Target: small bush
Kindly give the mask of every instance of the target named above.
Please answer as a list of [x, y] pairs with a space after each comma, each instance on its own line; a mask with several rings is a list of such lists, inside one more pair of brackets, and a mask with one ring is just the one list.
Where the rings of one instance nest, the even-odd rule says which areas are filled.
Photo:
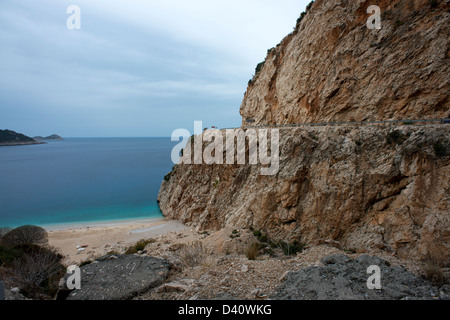
[[0, 267], [5, 265], [9, 265], [14, 259], [18, 258], [21, 254], [21, 253], [19, 250], [2, 245], [0, 245]]
[[255, 230], [254, 232], [253, 230], [253, 235], [258, 238], [262, 235], [260, 231], [259, 230]]
[[11, 230], [4, 235], [1, 239], [1, 243], [6, 246], [11, 247], [22, 245], [27, 245], [34, 244], [44, 246], [48, 244], [48, 235], [45, 229], [41, 227], [29, 225], [25, 225]]
[[[288, 243], [284, 241], [275, 241], [271, 240], [264, 234], [261, 231], [257, 230], [253, 232], [253, 234], [259, 241], [261, 246], [270, 245], [268, 246], [273, 249], [277, 248], [281, 249], [284, 253], [285, 255], [290, 256], [302, 251], [305, 245], [296, 241], [294, 241], [290, 243]], [[268, 253], [272, 253], [271, 249]], [[260, 251], [261, 247], [257, 250]]]
[[430, 3], [431, 8], [436, 8], [438, 5], [438, 0], [431, 0]]
[[20, 255], [16, 257], [3, 268], [2, 272], [2, 276], [7, 284], [12, 287], [18, 287], [23, 294], [27, 297], [35, 299], [40, 299], [47, 296], [55, 296], [58, 286], [59, 279], [64, 275], [66, 270], [61, 261], [63, 257], [54, 249], [49, 247], [45, 248], [37, 245], [21, 245], [14, 248]]
[[306, 12], [302, 12], [300, 16], [297, 20], [297, 27], [299, 26], [301, 22], [304, 18], [306, 16]]
[[207, 253], [201, 242], [198, 241], [193, 243], [181, 246], [177, 251], [176, 255], [180, 261], [182, 267], [187, 268], [191, 268], [199, 265], [203, 263], [207, 257]]
[[149, 243], [152, 243], [156, 240], [152, 239], [148, 239], [150, 240], [141, 240], [139, 241], [135, 244], [131, 246], [126, 250], [125, 254], [129, 255], [138, 253], [139, 251], [143, 251], [145, 248]]
[[254, 242], [248, 247], [245, 253], [247, 258], [250, 260], [256, 260], [256, 259], [259, 255], [260, 251], [264, 246], [262, 243]]
[[405, 135], [399, 131], [395, 130], [388, 133], [386, 139], [388, 144], [401, 144], [407, 139]]
[[253, 232], [253, 234], [260, 242], [267, 243], [268, 241], [268, 237], [264, 234], [261, 233], [261, 231], [257, 230]]
[[264, 61], [260, 63], [256, 66], [255, 71], [255, 75], [257, 75], [262, 69], [265, 64], [265, 61]]
[[234, 229], [232, 232], [232, 234], [230, 236], [231, 239], [239, 238], [241, 236], [238, 230]]
[[425, 277], [433, 284], [439, 286], [450, 283], [450, 279], [448, 279], [444, 273], [444, 268], [449, 266], [449, 261], [445, 261], [445, 255], [433, 254], [428, 253], [425, 258], [424, 265]]
[[80, 268], [87, 265], [91, 264], [93, 261], [91, 260], [85, 260], [87, 261], [83, 261], [79, 266]]
[[[177, 167], [178, 166], [173, 166], [171, 172], [170, 172], [164, 176], [164, 181], [169, 181], [171, 178], [173, 174], [175, 174]], [[181, 156], [183, 156], [182, 154], [183, 150], [181, 150]]]
[[440, 142], [437, 142], [433, 144], [433, 148], [435, 153], [437, 157], [443, 157], [447, 155], [446, 147]]
[[282, 250], [283, 251], [285, 255], [289, 256], [294, 255], [300, 252], [302, 252], [305, 245], [296, 241], [294, 241], [290, 243], [288, 243], [284, 241], [277, 241], [279, 242], [270, 241], [269, 245], [270, 243], [271, 248], [278, 248]]

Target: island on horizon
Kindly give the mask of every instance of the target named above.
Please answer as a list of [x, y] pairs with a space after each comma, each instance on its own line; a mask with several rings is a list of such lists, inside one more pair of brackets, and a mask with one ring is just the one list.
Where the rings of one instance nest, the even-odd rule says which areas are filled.
[[42, 144], [46, 144], [45, 140], [65, 140], [58, 135], [54, 134], [50, 135], [51, 136], [43, 137], [39, 136], [32, 138], [21, 133], [18, 133], [14, 131], [6, 129], [4, 130], [0, 129], [0, 146], [10, 146], [25, 145]]
[[34, 137], [34, 139], [38, 141], [49, 140], [65, 140], [62, 137], [56, 134], [52, 134], [52, 135], [46, 137], [38, 136]]

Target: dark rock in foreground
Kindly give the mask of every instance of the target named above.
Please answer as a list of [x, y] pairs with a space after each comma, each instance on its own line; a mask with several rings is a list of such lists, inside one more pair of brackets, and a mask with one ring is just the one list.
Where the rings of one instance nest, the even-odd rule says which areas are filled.
[[118, 256], [110, 255], [88, 265], [81, 267], [81, 289], [72, 291], [66, 300], [123, 300], [130, 299], [155, 287], [163, 283], [166, 279], [169, 273], [169, 261], [151, 257], [143, 257], [132, 255], [120, 255]]
[[[344, 255], [333, 255], [322, 259], [323, 266], [306, 268], [296, 272], [292, 272], [287, 275], [285, 280], [280, 286], [276, 288], [271, 298], [275, 300], [389, 300], [412, 299], [438, 299], [441, 295], [439, 288], [433, 286], [427, 281], [413, 274], [402, 267], [392, 267], [389, 262], [380, 258], [365, 255], [352, 260]], [[381, 270], [381, 290], [370, 290], [367, 286], [367, 282], [371, 274], [367, 273], [368, 269], [371, 265], [378, 266]]]

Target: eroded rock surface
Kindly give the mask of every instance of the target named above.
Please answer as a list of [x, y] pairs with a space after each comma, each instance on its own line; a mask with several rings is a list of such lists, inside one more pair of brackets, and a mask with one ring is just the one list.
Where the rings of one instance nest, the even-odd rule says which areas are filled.
[[[284, 300], [389, 300], [412, 299], [440, 299], [439, 288], [432, 285], [427, 281], [401, 267], [391, 267], [388, 261], [374, 256], [363, 255], [353, 260], [344, 255], [334, 255], [322, 259], [323, 266], [306, 268], [296, 272], [292, 272], [287, 275], [285, 280], [276, 290], [270, 298]], [[370, 266], [376, 266], [380, 268], [381, 289], [368, 289], [367, 282], [372, 273], [367, 272]]]
[[[280, 131], [280, 157], [279, 172], [273, 176], [261, 176], [259, 165], [177, 165], [170, 178], [162, 183], [159, 195], [160, 206], [164, 215], [200, 229], [247, 228], [264, 231], [271, 238], [288, 241], [295, 240], [310, 244], [328, 240], [338, 241], [343, 248], [358, 250], [381, 248], [397, 253], [401, 257], [424, 257], [431, 254], [448, 260], [450, 252], [450, 198], [449, 194], [450, 158], [447, 153], [450, 149], [450, 129], [444, 125], [418, 126], [407, 125], [399, 127], [370, 126], [352, 127], [313, 127]], [[446, 153], [440, 153], [439, 145]]]
[[[410, 0], [352, 1], [330, 0], [317, 0], [294, 30], [277, 47], [270, 50], [263, 66], [250, 83], [240, 109], [244, 127], [248, 118], [255, 119], [255, 125], [285, 124], [315, 122], [359, 121], [372, 120], [442, 118], [449, 114], [450, 69], [449, 56], [450, 20], [449, 1]], [[381, 8], [382, 30], [371, 30], [365, 25], [368, 18], [367, 7], [377, 4]]]
[[109, 255], [105, 257], [85, 266], [81, 267], [81, 289], [72, 291], [67, 299], [70, 300], [121, 300], [130, 299], [162, 284], [169, 274], [169, 264], [166, 260], [150, 257], [144, 257], [133, 255]]

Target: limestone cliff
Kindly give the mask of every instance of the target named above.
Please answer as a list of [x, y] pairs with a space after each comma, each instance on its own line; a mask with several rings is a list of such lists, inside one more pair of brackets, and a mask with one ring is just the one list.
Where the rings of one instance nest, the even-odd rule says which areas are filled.
[[[325, 122], [431, 118], [447, 117], [449, 110], [450, 75], [449, 50], [450, 24], [450, 2], [443, 0], [432, 1], [426, 0], [318, 0], [299, 21], [293, 33], [289, 35], [275, 48], [270, 50], [264, 63], [258, 66], [257, 73], [250, 82], [240, 110], [244, 125], [247, 118], [255, 119], [255, 124], [281, 124], [315, 122]], [[367, 8], [371, 5], [378, 5], [381, 10], [381, 30], [371, 30], [365, 25], [368, 19]]]
[[450, 253], [450, 188], [449, 134], [449, 127], [438, 126], [364, 127], [323, 127], [281, 130], [280, 145], [280, 172], [274, 176], [260, 176], [259, 166], [243, 165], [178, 165], [162, 185], [159, 197], [160, 206], [165, 215], [201, 229], [219, 229], [223, 227], [250, 228], [265, 231], [272, 238], [313, 243], [323, 240], [338, 240], [345, 248], [385, 248], [401, 254], [411, 254], [426, 255], [430, 249]]
[[[264, 231], [273, 238], [311, 243], [329, 240], [339, 241], [343, 247], [355, 249], [377, 247], [413, 257], [423, 257], [430, 253], [450, 260], [450, 181], [450, 125], [436, 125], [306, 127], [280, 130], [280, 170], [275, 176], [261, 176], [259, 165], [178, 165], [163, 181], [158, 199], [163, 214], [201, 229], [219, 229], [224, 227], [251, 228]], [[254, 119], [256, 124], [281, 124], [315, 122], [439, 118], [447, 116], [449, 111], [449, 1], [429, 1], [417, 0], [369, 1], [317, 0], [297, 24], [294, 32], [268, 53], [265, 63], [258, 66], [258, 72], [250, 82], [241, 107], [244, 127], [248, 118]], [[369, 30], [366, 25], [368, 7], [375, 4], [381, 7], [382, 30]]]

